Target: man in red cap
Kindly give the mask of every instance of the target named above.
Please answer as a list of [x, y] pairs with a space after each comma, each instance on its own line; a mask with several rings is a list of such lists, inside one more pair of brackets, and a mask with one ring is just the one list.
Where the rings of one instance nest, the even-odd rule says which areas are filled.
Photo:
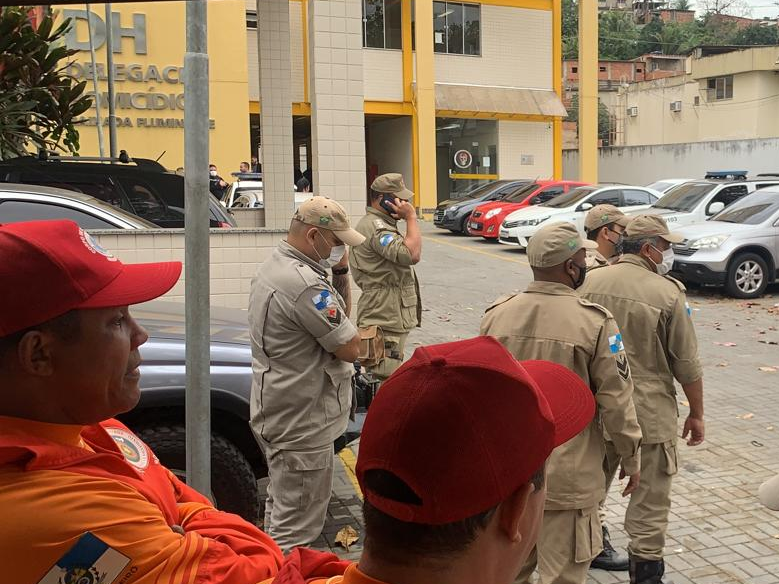
[[468, 340], [421, 348], [385, 382], [370, 408], [364, 426], [356, 469], [359, 483], [364, 494], [365, 546], [359, 564], [350, 566], [342, 578], [332, 578], [329, 584], [413, 584], [478, 582], [482, 584], [507, 584], [513, 581], [535, 544], [544, 507], [545, 461], [555, 447], [571, 439], [592, 421], [596, 407], [590, 390], [572, 371], [546, 361], [517, 361], [495, 340], [484, 336]]
[[[139, 399], [139, 348], [149, 336], [132, 317], [127, 306], [156, 298], [171, 289], [182, 272], [180, 262], [125, 265], [106, 251], [72, 221], [40, 221], [0, 226], [0, 501], [4, 517], [0, 533], [0, 561], [6, 582], [57, 584], [77, 582], [111, 584], [251, 584], [278, 575], [283, 561], [280, 549], [264, 532], [237, 516], [216, 510], [207, 499], [181, 482], [161, 464], [147, 445], [113, 417], [134, 408]], [[333, 575], [344, 567], [331, 556], [314, 558], [307, 552], [298, 552], [282, 569], [293, 574], [314, 567], [314, 575]]]

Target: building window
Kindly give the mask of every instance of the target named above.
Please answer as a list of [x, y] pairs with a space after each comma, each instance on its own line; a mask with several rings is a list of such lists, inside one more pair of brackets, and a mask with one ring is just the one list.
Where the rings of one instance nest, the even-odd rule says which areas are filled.
[[708, 101], [713, 101], [729, 99], [733, 99], [733, 76], [726, 76], [707, 79], [707, 91]]
[[402, 49], [401, 10], [401, 0], [363, 0], [363, 46], [373, 48]]
[[434, 30], [434, 52], [453, 54], [468, 55], [480, 55], [480, 5], [451, 2], [433, 1]]
[[258, 24], [257, 15], [256, 11], [251, 11], [247, 10], [246, 15], [246, 23], [248, 29], [258, 29]]
[[599, 71], [602, 72], [606, 72], [606, 68], [605, 66], [601, 66], [600, 68], [599, 66]]

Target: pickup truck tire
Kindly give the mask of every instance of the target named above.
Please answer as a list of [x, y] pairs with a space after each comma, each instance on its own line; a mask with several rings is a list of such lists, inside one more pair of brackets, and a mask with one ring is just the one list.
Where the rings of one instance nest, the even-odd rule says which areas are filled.
[[[220, 434], [212, 432], [211, 448], [212, 452], [212, 497], [218, 509], [237, 514], [256, 525], [260, 525], [260, 497], [258, 483], [251, 466], [239, 449], [232, 443]], [[185, 480], [186, 456], [185, 428], [181, 425], [147, 425], [137, 428], [136, 433], [153, 451], [163, 465], [169, 469], [180, 479]]]
[[736, 298], [750, 299], [760, 297], [764, 292], [768, 284], [768, 268], [764, 259], [755, 253], [745, 253], [736, 257], [730, 264], [726, 278], [725, 287], [728, 294]]

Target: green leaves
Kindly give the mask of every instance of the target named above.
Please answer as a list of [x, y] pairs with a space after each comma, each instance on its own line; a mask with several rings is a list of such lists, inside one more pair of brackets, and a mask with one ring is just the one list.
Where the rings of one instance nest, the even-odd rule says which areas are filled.
[[35, 28], [30, 19], [30, 6], [0, 8], [0, 158], [27, 154], [29, 147], [66, 150], [74, 154], [78, 152], [79, 138], [75, 120], [92, 106], [92, 98], [85, 95], [86, 82], [78, 83], [65, 73], [69, 58], [76, 52], [65, 47], [63, 38], [72, 24], [69, 19], [55, 27], [54, 15], [49, 11]]

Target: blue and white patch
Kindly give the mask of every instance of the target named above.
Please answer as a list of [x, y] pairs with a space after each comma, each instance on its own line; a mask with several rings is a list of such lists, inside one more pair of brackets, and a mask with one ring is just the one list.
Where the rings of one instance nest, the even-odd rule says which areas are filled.
[[312, 301], [316, 309], [321, 311], [328, 307], [333, 301], [333, 298], [330, 292], [326, 290], [324, 290], [312, 298]]
[[130, 562], [130, 559], [109, 546], [90, 532], [86, 532], [76, 543], [43, 577], [37, 584], [113, 584]]
[[686, 303], [685, 301], [685, 307], [687, 314], [687, 315], [691, 317], [692, 313], [692, 309], [687, 301]]
[[393, 241], [394, 237], [392, 234], [383, 234], [379, 240], [379, 242], [382, 247], [386, 247], [387, 246]]
[[619, 334], [613, 335], [609, 337], [609, 344], [611, 353], [614, 354], [624, 351], [624, 346], [621, 333]]

